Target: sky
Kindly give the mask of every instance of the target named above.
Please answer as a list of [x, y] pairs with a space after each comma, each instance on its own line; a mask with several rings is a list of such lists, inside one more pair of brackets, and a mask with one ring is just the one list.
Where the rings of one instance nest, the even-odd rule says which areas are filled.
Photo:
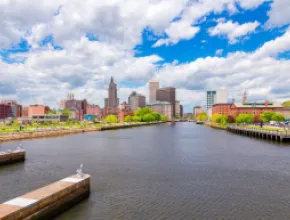
[[258, 101], [269, 100], [281, 102], [290, 98], [290, 0], [137, 0], [26, 0], [0, 0], [0, 99], [9, 99], [16, 100], [25, 106], [31, 104], [44, 104], [56, 108], [61, 100], [71, 91], [79, 99], [87, 99], [89, 103], [103, 106], [110, 78], [112, 75], [117, 83], [120, 101], [126, 101], [132, 90], [148, 96], [148, 79], [159, 79], [161, 86], [174, 86], [177, 90], [177, 98], [183, 104], [185, 112], [192, 112], [193, 105], [205, 105], [206, 90], [228, 89], [230, 99], [242, 100], [243, 90], [247, 88], [249, 101]]

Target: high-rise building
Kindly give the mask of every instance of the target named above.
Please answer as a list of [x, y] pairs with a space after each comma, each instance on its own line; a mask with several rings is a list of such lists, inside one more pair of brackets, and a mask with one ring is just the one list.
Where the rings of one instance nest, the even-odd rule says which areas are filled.
[[206, 110], [208, 113], [209, 109], [211, 109], [214, 104], [219, 103], [227, 103], [228, 101], [228, 95], [227, 90], [223, 89], [224, 90], [211, 91], [207, 91], [207, 99]]
[[157, 101], [163, 101], [171, 103], [173, 108], [172, 107], [173, 111], [173, 117], [175, 117], [175, 111], [176, 95], [176, 89], [172, 87], [168, 87], [166, 88], [162, 88], [158, 89], [156, 93], [156, 97]]
[[180, 101], [176, 101], [175, 104], [175, 117], [181, 117], [181, 108]]
[[108, 93], [108, 98], [105, 99], [105, 107], [109, 107], [111, 108], [118, 107], [119, 103], [119, 98], [117, 96], [117, 86], [115, 82], [114, 84], [114, 80], [112, 76], [111, 79], [109, 86]]
[[156, 102], [157, 98], [156, 100], [156, 96], [157, 94], [156, 93], [159, 88], [159, 81], [157, 80], [150, 80], [149, 83], [149, 104], [151, 104], [155, 102]]
[[142, 95], [137, 93], [134, 91], [133, 91], [128, 98], [128, 103], [131, 107], [131, 110], [134, 111], [145, 106], [146, 104], [146, 100], [145, 96]]
[[207, 91], [207, 98], [206, 107], [206, 111], [208, 111], [211, 107], [212, 109], [212, 107], [216, 102], [216, 91]]
[[108, 91], [108, 98], [105, 99], [105, 103], [103, 111], [103, 116], [112, 115], [118, 115], [119, 109], [118, 110], [119, 103], [119, 99], [117, 96], [117, 86], [115, 82], [114, 84], [114, 80], [112, 76], [111, 78]]

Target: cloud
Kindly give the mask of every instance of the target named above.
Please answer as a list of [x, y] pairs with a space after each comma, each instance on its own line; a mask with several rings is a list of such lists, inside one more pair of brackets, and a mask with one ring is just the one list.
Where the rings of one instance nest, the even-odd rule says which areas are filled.
[[223, 49], [218, 49], [217, 51], [216, 49], [215, 55], [217, 56], [221, 56], [223, 52]]
[[[179, 89], [193, 90], [203, 92], [208, 89], [211, 90], [222, 88], [229, 88], [230, 98], [234, 98], [240, 100], [243, 93], [243, 89], [247, 88], [250, 94], [249, 99], [259, 101], [268, 99], [273, 100], [281, 100], [285, 99], [285, 95], [290, 93], [289, 85], [290, 81], [289, 77], [290, 61], [285, 59], [279, 59], [273, 56], [290, 50], [289, 44], [285, 42], [290, 41], [290, 36], [288, 31], [282, 36], [277, 38], [273, 41], [267, 42], [257, 50], [251, 53], [239, 52], [231, 53], [224, 57], [212, 57], [200, 58], [194, 61], [178, 65], [166, 64], [157, 72], [157, 78], [161, 80], [168, 86], [175, 86]], [[192, 97], [192, 105], [197, 104], [204, 105], [205, 99], [200, 100], [200, 97]], [[280, 92], [282, 88], [283, 93]]]
[[218, 23], [215, 27], [209, 28], [208, 33], [209, 31], [210, 36], [226, 36], [229, 40], [230, 44], [234, 44], [238, 42], [239, 40], [248, 35], [251, 33], [253, 33], [260, 24], [258, 21], [241, 24], [237, 23], [239, 22], [234, 22], [230, 20], [230, 21]]
[[266, 42], [262, 47], [257, 50], [254, 54], [255, 57], [270, 56], [275, 56], [281, 53], [286, 52], [290, 50], [290, 26], [285, 33], [281, 36], [276, 38], [276, 39]]
[[176, 44], [177, 43], [181, 40], [185, 39], [186, 40], [190, 39], [196, 35], [199, 32], [200, 28], [191, 26], [191, 24], [187, 22], [183, 21], [178, 21], [170, 24], [170, 25], [165, 31], [168, 37], [167, 39], [160, 39], [152, 46], [154, 47], [158, 47], [162, 45]]
[[266, 24], [266, 25], [268, 28], [275, 27], [279, 27], [285, 25], [290, 24], [290, 12], [289, 14], [290, 8], [290, 4], [288, 0], [273, 0], [270, 11], [268, 13], [269, 19]]
[[[197, 26], [200, 22], [201, 23], [206, 20], [206, 16], [212, 13], [217, 15], [222, 13], [222, 12], [226, 11], [232, 14], [236, 13], [239, 11], [237, 7], [238, 6], [243, 9], [252, 9], [257, 8], [259, 5], [268, 0], [221, 0], [217, 1], [207, 0], [199, 0], [195, 1], [191, 1], [188, 3], [188, 7], [184, 8], [180, 17], [179, 21], [174, 21], [164, 30], [168, 38], [161, 39], [156, 42], [152, 47], [157, 47], [163, 45], [168, 45], [177, 44], [181, 40], [185, 40], [192, 39], [196, 34], [199, 30]], [[241, 36], [245, 29], [250, 29], [254, 26], [259, 24], [256, 22], [253, 24], [250, 23], [239, 28], [238, 27], [237, 33], [233, 33], [234, 35]], [[223, 18], [221, 18], [217, 21], [223, 23]]]

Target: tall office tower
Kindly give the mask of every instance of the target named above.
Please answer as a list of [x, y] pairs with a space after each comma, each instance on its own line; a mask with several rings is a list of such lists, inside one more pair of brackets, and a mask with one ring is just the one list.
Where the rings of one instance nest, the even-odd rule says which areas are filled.
[[150, 80], [149, 83], [149, 104], [154, 104], [152, 103], [156, 102], [157, 98], [156, 100], [156, 93], [159, 88], [159, 81], [157, 80]]
[[206, 107], [206, 111], [208, 111], [211, 107], [212, 109], [212, 107], [216, 102], [216, 91], [207, 91], [207, 98]]
[[114, 80], [112, 76], [111, 79], [109, 86], [108, 93], [108, 98], [105, 99], [105, 107], [111, 107], [109, 108], [118, 107], [119, 103], [119, 98], [117, 98], [117, 86], [115, 82], [114, 84]]
[[228, 93], [226, 89], [222, 89], [222, 90], [211, 91], [207, 91], [207, 98], [206, 111], [208, 112], [209, 108], [210, 110], [214, 104], [218, 103], [222, 103], [224, 104], [228, 102]]
[[131, 107], [131, 110], [134, 111], [145, 106], [146, 104], [146, 100], [145, 96], [142, 95], [137, 93], [134, 90], [128, 98], [128, 103]]
[[165, 101], [170, 103], [171, 104], [172, 104], [173, 113], [173, 117], [175, 117], [175, 113], [176, 95], [176, 89], [172, 87], [168, 87], [166, 88], [161, 88], [157, 90], [156, 95], [156, 100], [159, 101]]

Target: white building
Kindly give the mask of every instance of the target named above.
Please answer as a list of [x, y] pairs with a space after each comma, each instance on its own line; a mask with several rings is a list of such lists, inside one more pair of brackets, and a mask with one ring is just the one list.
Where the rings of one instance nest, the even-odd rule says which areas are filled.
[[220, 89], [222, 90], [217, 90], [216, 93], [216, 103], [214, 104], [219, 103], [227, 103], [228, 101], [228, 91], [225, 89]]
[[159, 88], [159, 81], [157, 80], [150, 80], [149, 83], [149, 104], [155, 103], [156, 101], [156, 93]]
[[228, 101], [228, 93], [226, 89], [222, 89], [222, 90], [211, 91], [207, 91], [206, 109], [207, 113], [209, 109], [213, 107], [214, 104], [219, 103], [227, 103]]

